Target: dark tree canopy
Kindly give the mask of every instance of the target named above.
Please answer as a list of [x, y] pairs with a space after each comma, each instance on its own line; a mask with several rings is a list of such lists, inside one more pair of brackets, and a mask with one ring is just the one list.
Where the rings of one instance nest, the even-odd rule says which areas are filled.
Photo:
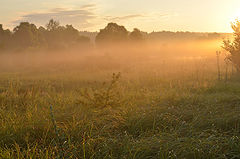
[[143, 35], [139, 29], [135, 28], [134, 27], [133, 33], [132, 31], [129, 35], [129, 39], [135, 41], [139, 41], [143, 40]]
[[44, 31], [46, 35], [45, 35], [48, 42], [48, 47], [51, 49], [62, 48], [66, 48], [74, 46], [80, 43], [83, 43], [90, 42], [90, 39], [87, 37], [80, 36], [79, 31], [76, 29], [71, 25], [61, 26], [60, 23], [51, 19], [47, 25], [47, 29], [46, 33], [42, 28], [43, 33]]
[[10, 43], [11, 37], [11, 31], [7, 29], [8, 30], [4, 30], [3, 27], [3, 26], [4, 25], [0, 24], [0, 49], [6, 49]]
[[38, 36], [39, 36], [37, 27], [33, 24], [31, 24], [27, 22], [21, 22], [19, 26], [15, 27], [13, 31], [13, 36], [15, 41], [15, 45], [17, 45], [19, 47], [24, 48], [29, 47], [33, 47], [38, 45]]
[[35, 25], [28, 22], [22, 22], [12, 30], [14, 31], [12, 32], [9, 30], [4, 30], [2, 25], [0, 25], [0, 50], [6, 49], [11, 50], [18, 50], [16, 51], [24, 50], [30, 48], [52, 49], [57, 50], [57, 49], [70, 48], [77, 46], [79, 46], [79, 44], [85, 44], [90, 42], [90, 38], [83, 36], [82, 37], [77, 29], [76, 29], [71, 25], [61, 26], [60, 23], [52, 19], [46, 24], [46, 28], [40, 26], [38, 29]]
[[63, 33], [64, 34], [64, 38], [68, 41], [74, 41], [78, 40], [79, 36], [79, 31], [76, 29], [71, 25], [66, 25], [66, 27]]
[[46, 25], [46, 27], [48, 31], [52, 31], [58, 29], [60, 25], [60, 23], [59, 22], [54, 20], [55, 19], [51, 19]]
[[[136, 28], [132, 32], [128, 32], [124, 26], [119, 25], [115, 23], [109, 23], [105, 28], [100, 30], [100, 32], [90, 32], [85, 31], [80, 32], [75, 28], [71, 25], [67, 25], [63, 26], [57, 20], [51, 19], [44, 27], [42, 26], [38, 27], [34, 24], [27, 22], [22, 22], [11, 31], [9, 30], [4, 30], [3, 25], [0, 24], [0, 51], [4, 50], [7, 51], [13, 51], [36, 50], [59, 50], [72, 48], [77, 49], [82, 46], [90, 43], [90, 39], [98, 44], [101, 43], [112, 46], [111, 43], [114, 42], [118, 44], [122, 44], [125, 42], [138, 42], [150, 40], [170, 40], [177, 39], [175, 40], [184, 39], [210, 39], [221, 38], [225, 37], [221, 34], [215, 33], [202, 33], [180, 32], [165, 32], [167, 31], [155, 32], [149, 33], [143, 32]], [[239, 34], [240, 34], [239, 27], [239, 22], [232, 26], [235, 32], [235, 39], [233, 43], [229, 41], [225, 41], [224, 48], [232, 54], [228, 57], [234, 63], [240, 67], [240, 59], [237, 55], [240, 49], [239, 43], [240, 39]]]
[[99, 33], [96, 37], [96, 42], [115, 42], [126, 41], [128, 38], [128, 32], [124, 26], [121, 26], [115, 23], [110, 23], [103, 29], [101, 29]]
[[0, 34], [2, 34], [4, 30], [3, 31], [3, 27], [1, 23], [0, 26]]

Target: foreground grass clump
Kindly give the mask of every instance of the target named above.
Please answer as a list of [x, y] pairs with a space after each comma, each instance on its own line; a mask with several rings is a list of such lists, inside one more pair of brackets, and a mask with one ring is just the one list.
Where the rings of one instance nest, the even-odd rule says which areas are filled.
[[[166, 79], [149, 74], [148, 78], [141, 76], [134, 78], [128, 78], [115, 73], [110, 81], [104, 76], [95, 80], [77, 79], [71, 79], [69, 75], [64, 78], [39, 76], [37, 79], [29, 75], [23, 77], [15, 78], [13, 74], [5, 75], [0, 80], [0, 158], [97, 158], [124, 158], [128, 159], [167, 158], [240, 158], [240, 134], [239, 130], [240, 118], [240, 84], [235, 79], [226, 83], [207, 79], [196, 82], [188, 78]], [[49, 106], [53, 107], [51, 112]]]

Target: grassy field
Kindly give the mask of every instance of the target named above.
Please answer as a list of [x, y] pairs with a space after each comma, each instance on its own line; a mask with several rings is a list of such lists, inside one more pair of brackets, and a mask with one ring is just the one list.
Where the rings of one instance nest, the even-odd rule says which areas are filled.
[[77, 60], [68, 64], [54, 64], [43, 67], [33, 62], [22, 65], [18, 64], [17, 69], [6, 65], [2, 65], [0, 72], [0, 158], [10, 159], [15, 158], [77, 158], [81, 159], [96, 158], [102, 159], [107, 158], [132, 159], [165, 158], [184, 158], [188, 159], [197, 158], [240, 158], [240, 108], [240, 86], [239, 79], [236, 75], [232, 76], [231, 67], [228, 71], [228, 80], [225, 80], [225, 64], [221, 63], [222, 81], [217, 81], [217, 73], [216, 58], [177, 58], [173, 60], [166, 59], [162, 60], [154, 58], [141, 58], [124, 63], [119, 59], [114, 59], [110, 56], [96, 58], [86, 57], [92, 60]]

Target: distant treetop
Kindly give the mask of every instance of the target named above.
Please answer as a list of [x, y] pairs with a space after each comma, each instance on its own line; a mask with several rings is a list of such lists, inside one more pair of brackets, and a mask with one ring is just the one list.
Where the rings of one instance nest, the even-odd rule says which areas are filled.
[[121, 26], [115, 23], [109, 23], [105, 28], [100, 30], [100, 31], [96, 37], [96, 42], [115, 42], [126, 41], [128, 38], [128, 32], [124, 26]]

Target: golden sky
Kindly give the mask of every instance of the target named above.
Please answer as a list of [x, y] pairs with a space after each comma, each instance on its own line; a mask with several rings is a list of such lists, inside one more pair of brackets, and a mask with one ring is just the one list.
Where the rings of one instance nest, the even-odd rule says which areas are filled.
[[71, 24], [80, 30], [97, 31], [105, 26], [109, 22], [115, 22], [125, 26], [129, 31], [136, 27], [147, 32], [167, 30], [170, 31], [184, 31], [207, 32], [231, 32], [230, 22], [234, 20], [235, 18], [240, 17], [240, 0], [0, 0], [0, 23], [4, 23], [4, 28], [12, 28], [22, 21], [28, 21], [37, 24], [38, 26], [46, 24], [49, 19], [53, 18], [59, 21], [62, 25]]

